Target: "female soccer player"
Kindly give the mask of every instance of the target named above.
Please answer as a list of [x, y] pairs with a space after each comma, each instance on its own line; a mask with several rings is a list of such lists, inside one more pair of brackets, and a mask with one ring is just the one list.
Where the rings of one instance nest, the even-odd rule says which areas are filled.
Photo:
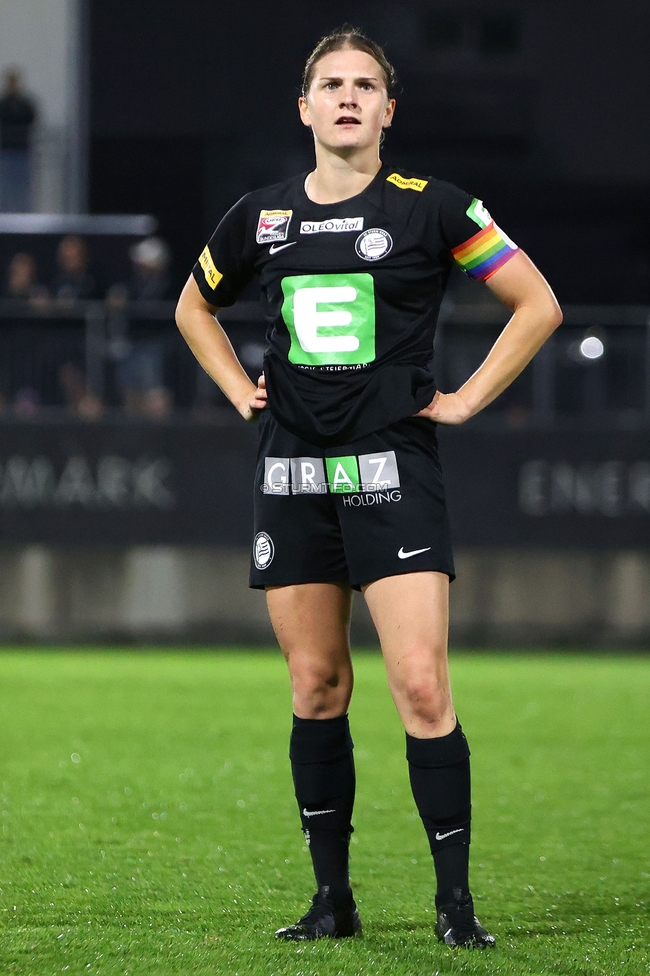
[[[347, 712], [354, 682], [348, 637], [352, 589], [362, 590], [379, 635], [391, 692], [406, 731], [406, 750], [413, 795], [431, 846], [437, 881], [437, 937], [449, 945], [490, 946], [495, 942], [475, 917], [469, 886], [470, 797], [469, 748], [453, 707], [447, 660], [448, 590], [454, 571], [434, 424], [460, 424], [481, 411], [516, 378], [562, 319], [551, 289], [531, 262], [494, 222], [481, 201], [450, 184], [383, 165], [379, 153], [383, 132], [393, 121], [395, 72], [379, 46], [356, 30], [344, 28], [322, 39], [307, 61], [299, 107], [301, 121], [313, 131], [316, 161], [313, 171], [246, 195], [226, 214], [199, 259], [180, 297], [176, 321], [197, 358], [247, 421], [260, 419], [251, 586], [265, 589], [271, 621], [290, 670], [294, 714], [290, 753], [296, 798], [316, 877], [317, 891], [311, 908], [297, 923], [278, 930], [277, 937], [298, 940], [358, 935], [362, 928], [349, 884], [348, 857], [355, 779]], [[487, 286], [514, 313], [483, 364], [457, 392], [437, 392], [430, 364], [436, 319], [452, 263]], [[259, 276], [268, 329], [264, 373], [254, 387], [215, 317], [221, 307], [231, 305], [252, 276]]]

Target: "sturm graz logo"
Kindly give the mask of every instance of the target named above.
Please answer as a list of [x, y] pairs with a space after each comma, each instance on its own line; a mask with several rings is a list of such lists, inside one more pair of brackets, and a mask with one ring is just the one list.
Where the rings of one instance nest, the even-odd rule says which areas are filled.
[[380, 228], [371, 228], [360, 234], [355, 243], [355, 248], [357, 255], [367, 261], [376, 261], [388, 254], [392, 248], [393, 244], [392, 238], [388, 232]]
[[253, 557], [256, 568], [261, 571], [267, 568], [273, 560], [274, 554], [274, 545], [272, 540], [266, 532], [262, 531], [255, 536], [253, 550]]

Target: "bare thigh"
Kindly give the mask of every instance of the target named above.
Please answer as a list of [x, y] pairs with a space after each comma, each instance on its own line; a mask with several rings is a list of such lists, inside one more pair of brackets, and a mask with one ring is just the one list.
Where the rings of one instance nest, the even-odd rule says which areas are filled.
[[288, 666], [291, 682], [294, 714], [305, 719], [323, 719], [337, 717], [347, 712], [353, 688], [353, 675], [349, 642], [349, 629], [351, 602], [351, 589], [345, 582], [300, 584], [266, 588], [268, 610], [274, 630]]
[[364, 587], [364, 595], [380, 640], [385, 662], [390, 690], [406, 730], [410, 735], [420, 738], [444, 736], [454, 730], [456, 721], [452, 698], [447, 655], [449, 577], [445, 574], [434, 572], [421, 572], [382, 578]]

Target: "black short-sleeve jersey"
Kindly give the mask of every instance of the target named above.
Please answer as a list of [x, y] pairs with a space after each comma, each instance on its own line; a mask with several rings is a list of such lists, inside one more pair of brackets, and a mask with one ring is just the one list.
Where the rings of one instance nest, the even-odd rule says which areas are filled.
[[305, 174], [245, 196], [225, 215], [192, 271], [201, 293], [210, 304], [219, 307], [230, 305], [253, 276], [258, 275], [268, 328], [264, 367], [271, 411], [283, 426], [310, 442], [323, 445], [348, 442], [416, 413], [431, 400], [436, 389], [431, 367], [434, 331], [441, 300], [454, 261], [470, 276], [485, 281], [518, 250], [493, 221], [481, 202], [449, 183], [406, 173], [384, 165], [363, 193], [333, 204], [314, 204], [305, 194]]

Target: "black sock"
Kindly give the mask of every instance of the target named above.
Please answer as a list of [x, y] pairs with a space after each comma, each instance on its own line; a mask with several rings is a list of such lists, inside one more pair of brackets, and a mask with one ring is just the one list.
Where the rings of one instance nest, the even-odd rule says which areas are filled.
[[458, 723], [453, 732], [441, 738], [419, 739], [407, 734], [407, 755], [411, 785], [414, 798], [429, 840], [437, 877], [437, 905], [461, 899], [469, 894], [468, 872], [471, 810], [469, 748], [461, 727]]
[[348, 862], [350, 836], [353, 830], [351, 822], [355, 791], [355, 774], [352, 751], [353, 747], [347, 715], [331, 719], [301, 719], [294, 716], [290, 750], [293, 780], [303, 828], [310, 850], [318, 889], [328, 888], [328, 895], [335, 904], [350, 898]]

